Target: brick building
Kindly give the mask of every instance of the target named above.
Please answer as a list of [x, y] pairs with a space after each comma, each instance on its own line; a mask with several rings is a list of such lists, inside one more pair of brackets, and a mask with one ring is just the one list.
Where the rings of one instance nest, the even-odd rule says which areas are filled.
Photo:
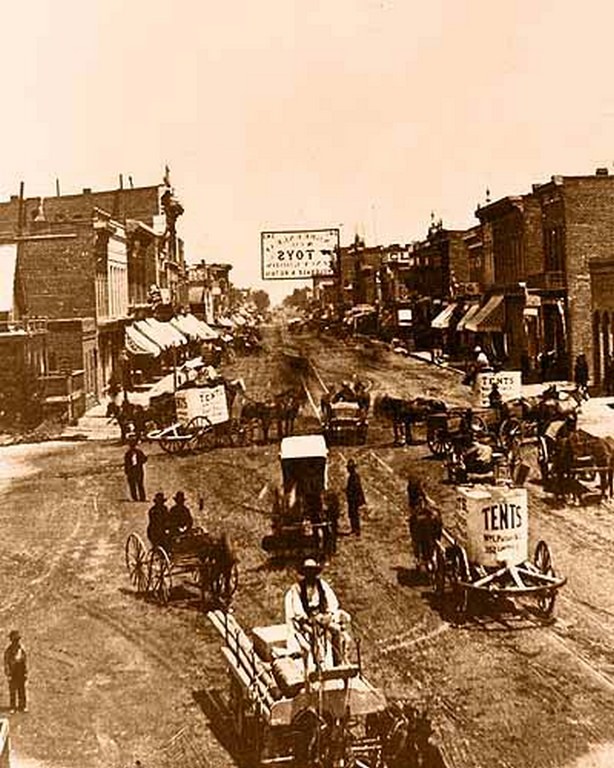
[[208, 264], [203, 261], [199, 264], [191, 265], [188, 269], [189, 302], [190, 311], [209, 324], [214, 325], [218, 319], [229, 313], [231, 304], [230, 291], [231, 286], [230, 275], [232, 268], [231, 264], [214, 263]]
[[[508, 196], [478, 208], [479, 230], [467, 235], [467, 243], [476, 255], [470, 262], [471, 279], [478, 279], [485, 298], [479, 313], [467, 322], [466, 327], [488, 343], [509, 368], [522, 368], [527, 375], [561, 378], [572, 376], [574, 358], [581, 352], [586, 353], [595, 383], [602, 381], [608, 356], [612, 349], [612, 318], [614, 311], [614, 191], [614, 180], [604, 168], [590, 176], [554, 176], [546, 183], [533, 185], [531, 192], [520, 196]], [[550, 361], [548, 371], [540, 370], [544, 357]]]
[[124, 189], [122, 183], [117, 190], [97, 192], [85, 188], [81, 194], [59, 196], [45, 199], [16, 196], [0, 204], [0, 246], [16, 249], [14, 280], [14, 318], [48, 317], [49, 371], [82, 370], [86, 401], [91, 404], [100, 398], [112, 374], [119, 366], [119, 357], [124, 345], [124, 328], [135, 313], [152, 310], [152, 286], [158, 295], [157, 308], [160, 315], [188, 297], [182, 244], [176, 233], [176, 221], [183, 209], [169, 184], [167, 175], [165, 184], [148, 187]]

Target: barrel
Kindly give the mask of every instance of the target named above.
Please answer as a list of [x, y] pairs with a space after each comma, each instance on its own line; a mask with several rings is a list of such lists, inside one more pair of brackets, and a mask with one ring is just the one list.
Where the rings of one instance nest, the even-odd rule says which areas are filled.
[[503, 565], [518, 565], [528, 559], [528, 508], [527, 489], [518, 487], [490, 486], [463, 486], [457, 488], [456, 521], [456, 532], [459, 542], [464, 545], [470, 563], [486, 567], [495, 567]]

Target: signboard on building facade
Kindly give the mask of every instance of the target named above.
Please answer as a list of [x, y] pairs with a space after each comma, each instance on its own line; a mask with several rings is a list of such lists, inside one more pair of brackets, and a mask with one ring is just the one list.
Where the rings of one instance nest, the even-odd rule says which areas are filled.
[[339, 229], [261, 232], [262, 278], [267, 280], [282, 279], [307, 279], [317, 275], [330, 277], [333, 273], [332, 264], [335, 257], [335, 250], [339, 248]]
[[223, 384], [212, 387], [196, 387], [184, 390], [180, 390], [175, 393], [177, 420], [185, 424], [197, 416], [206, 416], [213, 425], [227, 422], [229, 418], [226, 395]]
[[489, 407], [489, 395], [491, 391], [493, 383], [497, 383], [498, 388], [504, 402], [521, 396], [521, 371], [500, 371], [498, 372], [481, 372], [477, 374], [474, 391], [477, 399], [478, 407]]

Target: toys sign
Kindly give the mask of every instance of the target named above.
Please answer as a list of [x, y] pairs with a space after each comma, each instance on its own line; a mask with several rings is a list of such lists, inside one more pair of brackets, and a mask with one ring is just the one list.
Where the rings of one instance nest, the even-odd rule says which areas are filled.
[[336, 250], [339, 246], [339, 229], [261, 232], [262, 279], [305, 279], [314, 276], [329, 276], [333, 274], [332, 266]]

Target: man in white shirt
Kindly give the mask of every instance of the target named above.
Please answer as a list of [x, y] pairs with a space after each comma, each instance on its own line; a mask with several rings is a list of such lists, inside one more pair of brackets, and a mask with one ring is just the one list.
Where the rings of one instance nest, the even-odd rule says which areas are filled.
[[[310, 643], [315, 662], [329, 665], [342, 662], [343, 653], [342, 644], [350, 619], [349, 614], [339, 609], [339, 602], [332, 588], [320, 575], [322, 568], [315, 560], [308, 558], [302, 565], [302, 576], [286, 593], [284, 601], [285, 619], [288, 626], [288, 648], [295, 653], [301, 650], [301, 639]], [[325, 641], [329, 635], [331, 643]]]

